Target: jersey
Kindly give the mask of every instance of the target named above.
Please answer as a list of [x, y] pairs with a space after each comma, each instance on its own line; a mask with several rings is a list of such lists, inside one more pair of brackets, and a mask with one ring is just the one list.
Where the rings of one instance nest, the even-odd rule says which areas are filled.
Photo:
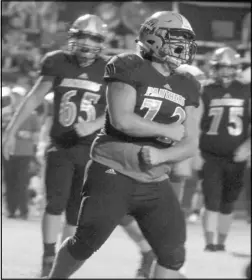
[[201, 130], [200, 145], [200, 150], [204, 152], [212, 154], [221, 157], [233, 158], [233, 153], [243, 142], [247, 138], [249, 133], [250, 113], [249, 114], [250, 85], [246, 85], [236, 80], [235, 79], [229, 87], [225, 88], [219, 83], [214, 82], [205, 86], [202, 96], [202, 100], [204, 109], [200, 125]]
[[47, 54], [46, 55], [43, 60], [40, 74], [55, 77], [53, 87], [54, 96], [53, 105], [53, 123], [50, 134], [53, 143], [54, 143], [65, 148], [71, 147], [79, 143], [90, 145], [95, 137], [95, 133], [84, 137], [78, 137], [78, 136], [74, 128], [75, 123], [78, 121], [78, 117], [82, 117], [86, 121], [93, 121], [104, 113], [106, 103], [104, 85], [102, 77], [103, 77], [104, 69], [107, 61], [107, 57], [100, 57], [91, 65], [84, 68], [79, 66], [77, 59], [73, 54], [63, 51], [55, 51]]
[[[197, 107], [199, 103], [199, 83], [190, 75], [175, 73], [167, 78], [161, 74], [152, 66], [150, 61], [144, 59], [136, 54], [129, 53], [115, 56], [106, 65], [104, 77], [105, 81], [119, 81], [130, 85], [136, 89], [136, 103], [134, 112], [141, 117], [160, 123], [167, 124], [178, 122], [183, 123], [186, 118], [185, 106], [193, 106]], [[162, 139], [153, 137], [132, 137], [121, 132], [115, 129], [110, 122], [109, 114], [106, 110], [106, 117], [105, 128], [93, 144], [91, 151], [91, 158], [137, 180], [145, 182], [161, 181], [166, 177], [170, 170], [170, 165], [166, 164], [150, 168], [145, 166], [142, 162], [139, 153], [142, 146], [149, 145], [159, 148], [168, 148], [172, 143]]]

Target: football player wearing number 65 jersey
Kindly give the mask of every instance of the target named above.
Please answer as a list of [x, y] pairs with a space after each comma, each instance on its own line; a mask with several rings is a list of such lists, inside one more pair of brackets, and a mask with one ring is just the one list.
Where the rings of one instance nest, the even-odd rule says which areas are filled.
[[250, 119], [250, 84], [244, 84], [237, 79], [241, 63], [239, 55], [236, 51], [228, 47], [216, 49], [210, 61], [214, 77], [214, 81], [204, 87], [202, 98], [202, 107], [203, 111], [200, 124], [201, 132], [199, 147], [204, 161], [202, 176], [203, 177], [202, 188], [206, 210], [203, 216], [203, 226], [206, 245], [205, 250], [210, 251], [221, 251], [225, 250], [225, 242], [230, 228], [234, 204], [240, 194], [243, 184], [244, 171], [246, 166], [246, 161], [250, 158], [251, 152]]
[[107, 60], [101, 53], [106, 35], [106, 25], [95, 15], [86, 14], [78, 18], [73, 24], [69, 31], [69, 51], [56, 51], [46, 54], [42, 62], [40, 77], [23, 104], [21, 108], [16, 114], [8, 127], [4, 140], [4, 155], [8, 158], [15, 134], [18, 128], [28, 116], [43, 100], [45, 95], [50, 91], [54, 91], [53, 110], [53, 121], [50, 133], [51, 143], [47, 150], [45, 178], [46, 196], [46, 207], [42, 223], [42, 232], [44, 248], [42, 276], [47, 276], [50, 271], [55, 254], [55, 246], [61, 226], [61, 214], [65, 211], [67, 217], [62, 239], [74, 234], [81, 199], [80, 195], [84, 177], [84, 172], [86, 164], [89, 159], [90, 147], [96, 133], [104, 124], [104, 113], [106, 103], [103, 78], [104, 70]]
[[136, 220], [157, 258], [157, 264], [154, 270], [154, 278], [181, 278], [180, 269], [183, 265], [185, 260], [185, 245], [186, 233], [184, 216], [177, 198], [171, 187], [168, 177], [172, 164], [194, 156], [198, 144], [196, 123], [194, 117], [194, 111], [199, 103], [199, 83], [193, 78], [183, 74], [178, 74], [173, 71], [181, 64], [190, 63], [196, 53], [195, 35], [190, 23], [181, 15], [174, 12], [165, 11], [155, 13], [142, 24], [137, 42], [140, 48], [140, 53], [124, 53], [113, 57], [106, 65], [104, 78], [107, 83], [106, 97], [107, 105], [105, 127], [92, 144], [91, 153], [92, 160], [87, 169], [83, 191], [83, 198], [79, 214], [77, 229], [75, 235], [64, 242], [57, 255], [49, 278], [68, 278], [96, 251], [101, 247], [125, 215], [132, 215]]

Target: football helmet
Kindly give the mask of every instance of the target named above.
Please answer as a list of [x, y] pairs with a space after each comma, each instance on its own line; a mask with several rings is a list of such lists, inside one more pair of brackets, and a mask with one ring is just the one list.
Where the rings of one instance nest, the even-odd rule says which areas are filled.
[[193, 60], [196, 53], [197, 46], [195, 42], [195, 34], [189, 22], [185, 17], [178, 13], [170, 11], [161, 11], [154, 14], [145, 21], [140, 28], [139, 35], [136, 41], [139, 45], [142, 56], [162, 63], [167, 63], [169, 68], [173, 70], [182, 64], [190, 64]]
[[86, 15], [81, 16], [75, 20], [68, 33], [69, 37], [68, 43], [71, 52], [76, 55], [78, 61], [79, 61], [80, 65], [84, 67], [89, 65], [93, 63], [102, 50], [104, 46], [104, 42], [106, 37], [107, 31], [107, 26], [98, 16], [89, 14], [84, 14]]
[[209, 62], [211, 68], [212, 74], [213, 79], [217, 80], [221, 82], [225, 85], [227, 85], [233, 81], [235, 79], [236, 79], [241, 70], [241, 59], [239, 54], [235, 50], [230, 47], [223, 47], [215, 50], [212, 55]]

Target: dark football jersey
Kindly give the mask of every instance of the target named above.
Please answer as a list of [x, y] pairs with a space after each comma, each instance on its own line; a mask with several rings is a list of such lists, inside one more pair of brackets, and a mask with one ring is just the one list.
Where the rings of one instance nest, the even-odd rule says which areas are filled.
[[[128, 53], [115, 56], [110, 60], [106, 66], [104, 77], [105, 81], [120, 81], [130, 85], [136, 89], [137, 95], [135, 110], [136, 114], [144, 118], [157, 122], [167, 124], [184, 121], [186, 117], [185, 106], [193, 106], [197, 107], [199, 103], [199, 93], [200, 85], [191, 75], [175, 73], [167, 78], [161, 74], [152, 66], [150, 61], [144, 59], [136, 54]], [[150, 145], [159, 148], [165, 148], [169, 147], [170, 143], [161, 139], [157, 139], [154, 137], [131, 137], [115, 129], [111, 124], [108, 112], [106, 110], [106, 117], [105, 128], [95, 141], [91, 153], [93, 159], [111, 167], [118, 171], [141, 181], [147, 181], [161, 180], [167, 176], [166, 174], [170, 169], [169, 165], [165, 164], [146, 169], [139, 157], [139, 151], [143, 145]]]
[[234, 81], [229, 87], [225, 88], [220, 83], [213, 83], [205, 86], [202, 96], [202, 100], [204, 105], [204, 112], [201, 121], [201, 128], [200, 147], [201, 151], [213, 154], [222, 157], [228, 157], [232, 158], [235, 150], [248, 136], [249, 131], [250, 115], [249, 111], [250, 85], [246, 85], [238, 81]]
[[47, 54], [42, 62], [41, 75], [54, 76], [55, 78], [53, 89], [54, 94], [53, 107], [53, 123], [50, 135], [53, 141], [57, 144], [64, 147], [70, 147], [79, 143], [85, 143], [90, 144], [93, 140], [96, 134], [94, 134], [84, 137], [78, 137], [76, 132], [74, 129], [74, 125], [78, 120], [79, 116], [88, 121], [93, 121], [104, 113], [106, 103], [104, 82], [102, 78], [108, 57], [100, 57], [91, 65], [84, 68], [79, 66], [75, 56], [69, 53], [62, 51], [55, 51]]

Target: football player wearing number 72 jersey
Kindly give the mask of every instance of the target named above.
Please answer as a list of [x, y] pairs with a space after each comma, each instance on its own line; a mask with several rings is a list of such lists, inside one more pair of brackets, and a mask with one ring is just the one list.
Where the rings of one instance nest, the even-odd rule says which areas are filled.
[[197, 150], [197, 127], [194, 117], [195, 108], [199, 103], [199, 83], [193, 78], [183, 74], [174, 73], [175, 69], [182, 64], [191, 62], [196, 52], [195, 35], [189, 23], [182, 15], [168, 11], [156, 12], [141, 25], [138, 41], [140, 48], [140, 53], [124, 53], [115, 56], [106, 64], [104, 78], [107, 83], [106, 97], [107, 101], [106, 119], [104, 128], [94, 141], [91, 150], [91, 163], [87, 169], [83, 191], [83, 196], [78, 219], [77, 229], [74, 236], [64, 241], [57, 255], [49, 278], [68, 278], [95, 252], [101, 247], [125, 215], [132, 215], [136, 220], [157, 258], [154, 270], [154, 278], [171, 279], [183, 277], [179, 271], [185, 260], [185, 242], [186, 236], [185, 219], [178, 200], [171, 187], [168, 177], [172, 164], [194, 156]]
[[61, 226], [61, 215], [65, 210], [66, 216], [66, 223], [63, 233], [62, 239], [74, 234], [81, 199], [80, 195], [83, 182], [85, 166], [89, 159], [90, 147], [96, 133], [104, 124], [104, 113], [106, 103], [104, 85], [102, 77], [107, 60], [101, 53], [106, 34], [106, 26], [97, 16], [87, 14], [78, 18], [73, 24], [69, 31], [69, 51], [54, 51], [46, 54], [43, 60], [40, 75], [37, 82], [31, 91], [20, 109], [15, 115], [7, 129], [4, 140], [4, 156], [8, 158], [12, 148], [15, 135], [18, 128], [34, 109], [43, 102], [44, 96], [50, 91], [54, 92], [53, 108], [54, 114], [52, 127], [50, 132], [51, 144], [47, 150], [45, 178], [46, 196], [46, 206], [42, 224], [42, 232], [44, 249], [43, 258], [42, 276], [47, 276], [51, 268], [55, 254], [55, 246]]

